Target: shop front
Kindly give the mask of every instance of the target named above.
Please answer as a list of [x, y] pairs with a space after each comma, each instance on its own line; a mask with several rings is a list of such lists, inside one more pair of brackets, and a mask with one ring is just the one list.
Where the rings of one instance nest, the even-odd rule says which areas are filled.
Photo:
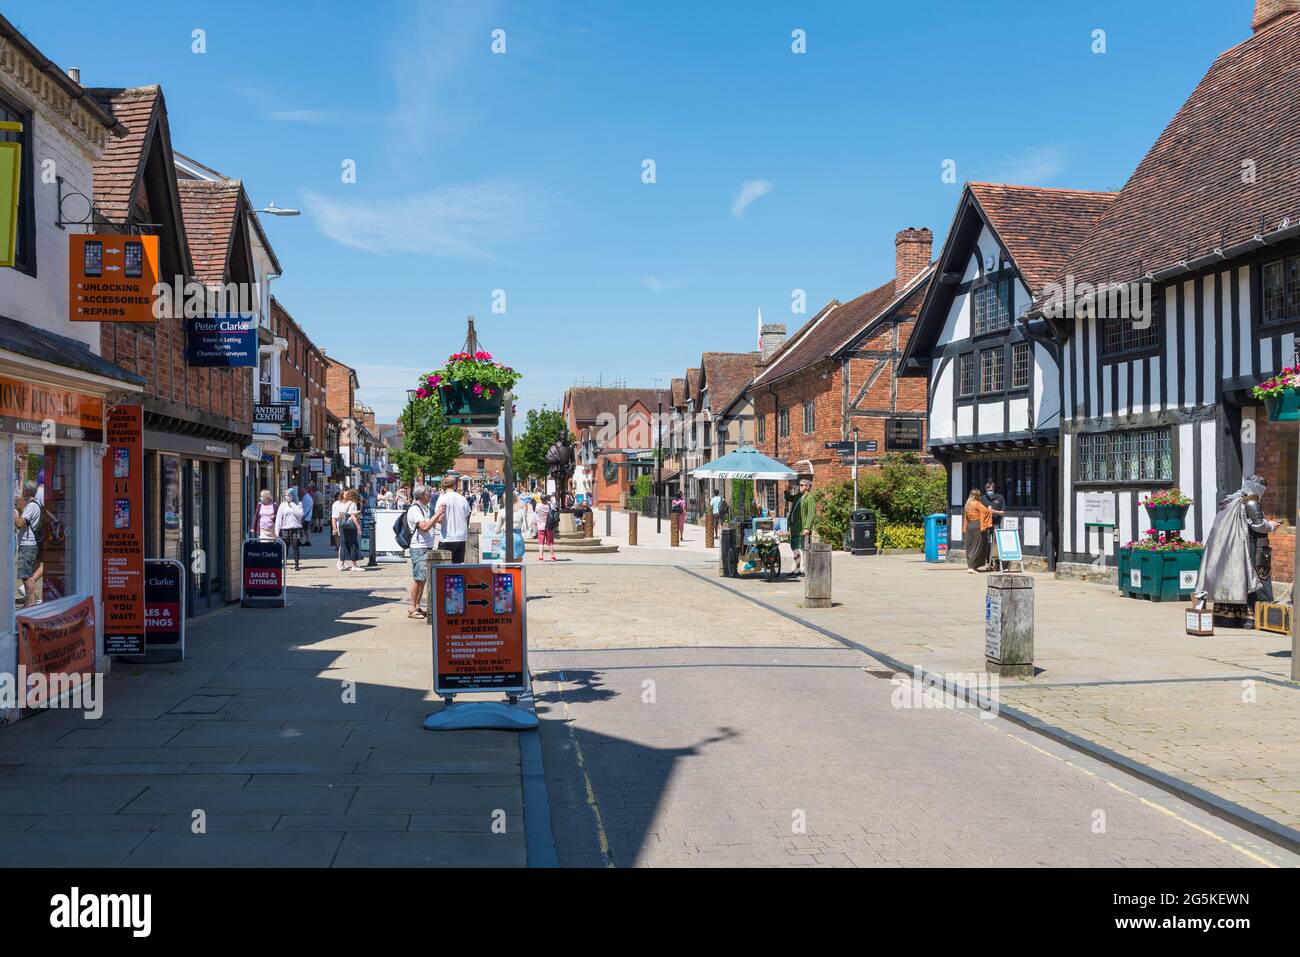
[[1057, 515], [1057, 491], [1059, 479], [1059, 449], [1049, 441], [1025, 441], [1019, 445], [991, 443], [944, 447], [931, 446], [931, 450], [947, 467], [950, 487], [949, 560], [964, 559], [963, 539], [965, 532], [962, 514], [970, 489], [982, 489], [991, 481], [1007, 503], [1001, 527], [1018, 530], [1027, 568], [1055, 568], [1060, 540]]
[[[0, 455], [11, 496], [12, 521], [0, 523], [0, 546], [6, 550], [8, 572], [0, 581], [0, 673], [13, 675], [21, 665], [31, 673], [40, 668], [24, 651], [20, 636], [82, 608], [93, 621], [95, 670], [106, 670], [99, 603], [101, 591], [101, 496], [105, 408], [115, 399], [132, 399], [144, 381], [99, 358], [78, 343], [0, 318]], [[0, 712], [0, 723], [20, 717], [15, 709]]]
[[146, 410], [145, 453], [146, 550], [150, 557], [178, 560], [187, 570], [187, 614], [198, 615], [239, 598], [238, 549], [243, 524], [241, 447], [247, 438], [208, 428], [210, 435], [192, 435], [165, 428], [163, 418]]

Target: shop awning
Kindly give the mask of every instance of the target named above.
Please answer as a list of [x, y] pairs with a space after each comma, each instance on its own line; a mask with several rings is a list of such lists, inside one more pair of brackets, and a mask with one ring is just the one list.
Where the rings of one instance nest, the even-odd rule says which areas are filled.
[[135, 385], [147, 385], [147, 379], [115, 365], [95, 354], [82, 342], [42, 330], [0, 315], [0, 349], [41, 361], [47, 362], [86, 373]]
[[690, 475], [697, 478], [734, 479], [788, 480], [797, 479], [797, 473], [788, 466], [759, 452], [751, 446], [743, 446], [737, 450], [727, 454], [714, 461], [691, 470]]

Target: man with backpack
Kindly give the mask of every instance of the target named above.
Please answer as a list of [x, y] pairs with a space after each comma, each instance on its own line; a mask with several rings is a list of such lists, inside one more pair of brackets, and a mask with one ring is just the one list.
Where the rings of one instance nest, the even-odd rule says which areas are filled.
[[428, 562], [429, 551], [437, 547], [436, 521], [429, 504], [430, 492], [427, 486], [417, 485], [413, 491], [414, 501], [398, 520], [399, 524], [394, 530], [399, 545], [409, 548], [412, 567], [412, 581], [409, 592], [411, 608], [408, 612], [408, 619], [422, 619], [426, 616], [421, 603], [429, 567]]
[[23, 498], [15, 503], [15, 524], [18, 541], [16, 566], [17, 578], [21, 581], [24, 591], [24, 606], [31, 606], [37, 603], [37, 583], [41, 572], [40, 552], [43, 529], [43, 510], [38, 498], [38, 489], [35, 482], [26, 481], [23, 488]]

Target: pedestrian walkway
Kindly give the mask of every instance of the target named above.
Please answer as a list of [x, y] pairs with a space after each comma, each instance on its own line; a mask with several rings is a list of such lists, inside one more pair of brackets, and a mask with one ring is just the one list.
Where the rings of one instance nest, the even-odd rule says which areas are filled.
[[41, 712], [0, 732], [0, 866], [523, 866], [526, 862], [519, 735], [507, 731], [425, 732], [420, 722], [441, 704], [431, 697], [431, 628], [405, 616], [408, 564], [340, 574], [328, 549], [316, 546], [300, 572], [289, 571], [289, 607], [281, 609], [224, 608], [189, 622], [187, 661], [171, 665], [117, 665], [107, 680], [104, 718], [93, 722], [72, 711]]

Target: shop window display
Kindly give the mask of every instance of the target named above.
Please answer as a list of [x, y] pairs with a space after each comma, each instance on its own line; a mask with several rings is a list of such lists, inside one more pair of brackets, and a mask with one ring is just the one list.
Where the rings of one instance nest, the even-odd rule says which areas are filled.
[[76, 567], [75, 463], [76, 449], [18, 441], [14, 445], [13, 491], [16, 551], [16, 600], [19, 606], [27, 607], [73, 595], [77, 590]]

